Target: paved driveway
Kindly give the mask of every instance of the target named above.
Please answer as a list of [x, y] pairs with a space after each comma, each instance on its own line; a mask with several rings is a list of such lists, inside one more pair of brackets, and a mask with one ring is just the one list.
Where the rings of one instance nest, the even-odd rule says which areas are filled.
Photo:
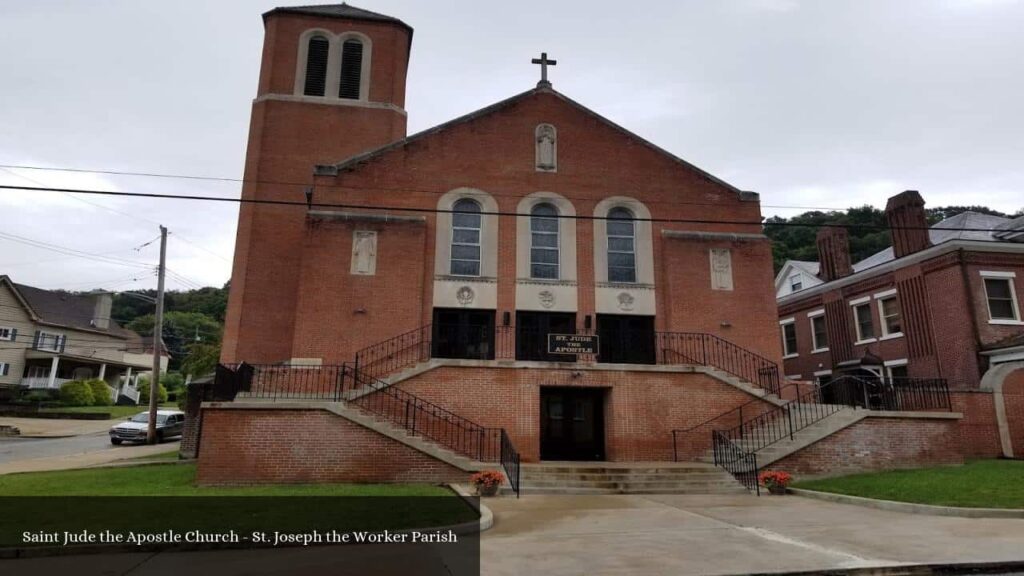
[[950, 563], [1024, 560], [1024, 519], [967, 519], [903, 514], [795, 497], [749, 496], [526, 496], [519, 500], [504, 498], [487, 502], [495, 513], [496, 525], [482, 537], [483, 574], [491, 576], [518, 575], [643, 575], [726, 574], [866, 567], [912, 563]]

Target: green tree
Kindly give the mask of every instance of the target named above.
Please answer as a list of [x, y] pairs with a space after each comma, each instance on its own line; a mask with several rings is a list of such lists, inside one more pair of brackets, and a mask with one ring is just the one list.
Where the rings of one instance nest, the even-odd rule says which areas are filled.
[[[222, 326], [217, 320], [204, 314], [196, 312], [188, 312], [170, 311], [165, 314], [162, 334], [165, 343], [172, 357], [169, 363], [169, 370], [178, 370], [189, 354], [189, 347], [195, 343], [215, 343], [219, 346], [222, 333]], [[141, 334], [151, 334], [154, 328], [155, 318], [151, 313], [131, 321], [127, 327]]]
[[213, 373], [219, 361], [221, 349], [220, 343], [212, 343], [196, 342], [188, 346], [188, 353], [181, 365], [181, 371], [185, 374], [191, 374], [193, 378], [202, 376]]

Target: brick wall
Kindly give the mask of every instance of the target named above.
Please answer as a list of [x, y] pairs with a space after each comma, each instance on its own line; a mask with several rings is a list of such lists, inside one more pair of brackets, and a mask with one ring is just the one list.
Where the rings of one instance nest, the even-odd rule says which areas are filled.
[[417, 482], [438, 483], [467, 481], [468, 474], [405, 445], [334, 414], [321, 410], [250, 410], [203, 408], [203, 442], [198, 461], [197, 481], [202, 484], [319, 483], [342, 482]]
[[[538, 461], [540, 449], [540, 393], [542, 386], [572, 387], [579, 386], [604, 388], [606, 456], [609, 461], [669, 461], [673, 459], [672, 430], [691, 428], [746, 403], [744, 417], [752, 416], [771, 406], [729, 385], [703, 374], [627, 371], [443, 367], [402, 382], [399, 387], [483, 426], [505, 428], [525, 461]], [[710, 428], [702, 429], [680, 438], [679, 447], [682, 457], [700, 455], [710, 448]], [[732, 426], [735, 422], [723, 420], [718, 422], [723, 429]]]
[[951, 391], [951, 401], [953, 411], [965, 415], [958, 425], [963, 443], [963, 453], [966, 458], [993, 458], [998, 457], [1002, 454], [993, 398], [993, 394], [989, 391], [971, 390]]
[[960, 451], [960, 435], [956, 419], [884, 418], [869, 417], [769, 466], [770, 469], [784, 470], [798, 476], [833, 476], [868, 471], [963, 463], [963, 457]]
[[1010, 374], [1004, 381], [1003, 392], [1009, 430], [1015, 458], [1024, 458], [1024, 369], [1019, 369]]

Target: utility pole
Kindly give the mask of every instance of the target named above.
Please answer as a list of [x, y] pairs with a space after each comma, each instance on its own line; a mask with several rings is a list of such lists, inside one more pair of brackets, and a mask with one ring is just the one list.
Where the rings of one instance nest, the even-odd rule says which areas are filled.
[[147, 444], [155, 444], [157, 440], [156, 431], [156, 420], [159, 400], [158, 396], [162, 351], [162, 334], [165, 280], [166, 258], [167, 228], [161, 225], [160, 229], [161, 237], [155, 316], [153, 343], [153, 369], [150, 381], [149, 410], [147, 437]]

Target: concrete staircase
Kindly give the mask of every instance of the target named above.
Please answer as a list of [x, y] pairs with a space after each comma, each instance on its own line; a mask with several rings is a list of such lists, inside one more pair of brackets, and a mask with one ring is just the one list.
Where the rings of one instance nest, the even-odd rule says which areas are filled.
[[[787, 434], [774, 443], [764, 445], [764, 438], [768, 438], [778, 433], [779, 428], [760, 430], [756, 428], [745, 432], [745, 438], [735, 442], [740, 448], [756, 453], [758, 467], [763, 468], [803, 449], [854, 424], [868, 416], [868, 411], [844, 406], [829, 406], [826, 408], [835, 412], [793, 433], [792, 439]], [[807, 413], [803, 416], [809, 420], [816, 411], [827, 407], [801, 404], [793, 407], [795, 421], [801, 421], [798, 411]], [[714, 460], [710, 450], [700, 461], [711, 464]], [[780, 427], [786, 423], [778, 423]]]
[[731, 494], [747, 493], [746, 489], [727, 472], [709, 464], [689, 462], [685, 463], [663, 462], [546, 462], [537, 464], [523, 464], [521, 470], [521, 493], [525, 495], [554, 494]]

